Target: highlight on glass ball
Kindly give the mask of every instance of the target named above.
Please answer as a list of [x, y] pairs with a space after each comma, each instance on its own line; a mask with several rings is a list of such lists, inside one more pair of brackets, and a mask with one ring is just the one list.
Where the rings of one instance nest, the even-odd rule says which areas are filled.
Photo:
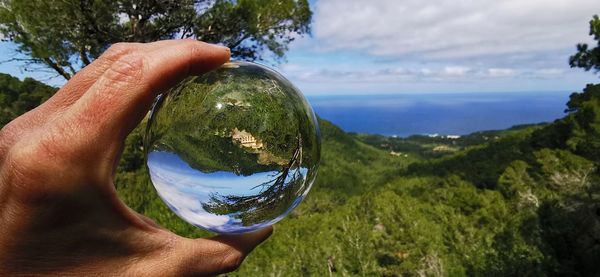
[[245, 233], [274, 224], [291, 212], [305, 197], [316, 177], [320, 156], [320, 135], [317, 121], [311, 107], [303, 96], [291, 83], [278, 73], [264, 66], [247, 62], [228, 62], [218, 69], [199, 76], [190, 77], [168, 92], [158, 97], [152, 110], [148, 123], [145, 140], [146, 161], [152, 183], [163, 200], [179, 217], [196, 226], [219, 233]]

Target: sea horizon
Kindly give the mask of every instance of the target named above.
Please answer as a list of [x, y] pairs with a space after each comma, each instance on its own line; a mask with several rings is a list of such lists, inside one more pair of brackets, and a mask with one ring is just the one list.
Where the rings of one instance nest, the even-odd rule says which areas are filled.
[[548, 123], [565, 116], [566, 104], [572, 91], [531, 91], [529, 92], [485, 92], [435, 93], [369, 94], [347, 95], [308, 95], [307, 98], [313, 107], [317, 115], [332, 122], [348, 132], [375, 134], [388, 136], [407, 137], [413, 135], [456, 135], [461, 136], [481, 131], [506, 129], [516, 125], [529, 124]]

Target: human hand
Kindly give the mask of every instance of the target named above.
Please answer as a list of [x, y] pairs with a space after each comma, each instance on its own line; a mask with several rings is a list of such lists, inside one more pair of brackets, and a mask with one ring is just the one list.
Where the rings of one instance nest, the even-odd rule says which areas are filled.
[[0, 276], [30, 275], [73, 276], [114, 275], [149, 276], [212, 275], [235, 270], [248, 253], [271, 234], [271, 228], [244, 235], [232, 236], [219, 236], [207, 239], [189, 239], [178, 236], [157, 226], [150, 220], [130, 209], [118, 198], [113, 184], [115, 172], [126, 138], [148, 111], [156, 95], [190, 75], [203, 73], [219, 66], [229, 60], [229, 49], [190, 40], [172, 40], [143, 44], [115, 44], [98, 59], [77, 74], [44, 104], [9, 123], [0, 132]]

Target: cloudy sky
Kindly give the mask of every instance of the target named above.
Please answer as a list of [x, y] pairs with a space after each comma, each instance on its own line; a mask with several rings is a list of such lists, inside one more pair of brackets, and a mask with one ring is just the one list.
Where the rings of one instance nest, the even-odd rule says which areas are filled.
[[[600, 14], [600, 0], [411, 0], [317, 0], [311, 2], [314, 13], [312, 36], [301, 38], [292, 44], [285, 63], [278, 65], [281, 71], [307, 94], [363, 94], [382, 93], [534, 91], [578, 91], [586, 83], [599, 81], [596, 76], [578, 69], [570, 69], [566, 61], [578, 42], [590, 42], [588, 22], [593, 14]], [[19, 70], [18, 64], [0, 64], [0, 71], [22, 76], [43, 76]], [[3, 43], [0, 48], [0, 56], [8, 55], [11, 45]], [[61, 84], [61, 79], [53, 79], [50, 83]]]
[[301, 39], [292, 46], [286, 63], [279, 67], [307, 94], [335, 94], [446, 92], [530, 91], [549, 90], [577, 90], [586, 83], [599, 81], [591, 73], [569, 68], [567, 61], [578, 42], [591, 42], [588, 23], [594, 13], [600, 13], [600, 1], [595, 0], [402, 0], [319, 0], [313, 3], [313, 36]]

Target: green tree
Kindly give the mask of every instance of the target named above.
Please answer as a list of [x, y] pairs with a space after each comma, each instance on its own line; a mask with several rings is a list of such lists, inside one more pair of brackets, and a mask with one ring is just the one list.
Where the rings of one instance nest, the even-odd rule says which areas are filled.
[[36, 107], [53, 95], [56, 90], [56, 88], [49, 86], [30, 78], [27, 78], [22, 81], [7, 74], [0, 73], [0, 128], [16, 117]]
[[501, 193], [507, 198], [514, 198], [522, 194], [534, 184], [534, 180], [530, 176], [527, 171], [529, 166], [526, 162], [519, 160], [515, 160], [510, 164], [500, 176], [498, 180], [498, 188]]
[[583, 107], [585, 102], [596, 100], [600, 100], [600, 84], [589, 84], [584, 88], [583, 93], [574, 93], [570, 95], [570, 99], [567, 103], [567, 109], [564, 111], [570, 113], [580, 111]]
[[588, 84], [581, 93], [574, 93], [570, 96], [570, 100], [567, 104], [568, 108], [567, 111], [571, 113], [563, 120], [570, 125], [570, 133], [565, 142], [574, 152], [594, 161], [600, 161], [600, 84]]
[[112, 44], [119, 42], [149, 42], [163, 39], [184, 38], [191, 38], [213, 43], [219, 43], [230, 47], [234, 58], [249, 60], [262, 59], [266, 53], [270, 53], [277, 59], [283, 58], [289, 44], [295, 37], [308, 33], [312, 14], [307, 0], [215, 0], [119, 0], [115, 1], [103, 0], [73, 0], [55, 1], [33, 0], [0, 0], [0, 32], [6, 40], [18, 45], [16, 58], [31, 64], [38, 64], [49, 67], [67, 80], [84, 66], [90, 63]]
[[[588, 84], [581, 93], [572, 93], [565, 112], [571, 113], [563, 121], [570, 125], [570, 132], [569, 137], [565, 140], [566, 144], [578, 154], [597, 162], [600, 161], [600, 84]], [[596, 73], [600, 72], [600, 18], [596, 14], [590, 22], [590, 34], [597, 43], [596, 47], [590, 48], [586, 43], [581, 43], [577, 45], [577, 51], [569, 60], [571, 67], [580, 67], [587, 71], [593, 69]]]
[[596, 73], [600, 71], [600, 19], [596, 14], [590, 22], [590, 30], [589, 34], [597, 41], [597, 45], [592, 49], [587, 43], [581, 43], [577, 45], [577, 53], [569, 58], [569, 63], [571, 67], [577, 67], [582, 68], [588, 71], [593, 69]]

